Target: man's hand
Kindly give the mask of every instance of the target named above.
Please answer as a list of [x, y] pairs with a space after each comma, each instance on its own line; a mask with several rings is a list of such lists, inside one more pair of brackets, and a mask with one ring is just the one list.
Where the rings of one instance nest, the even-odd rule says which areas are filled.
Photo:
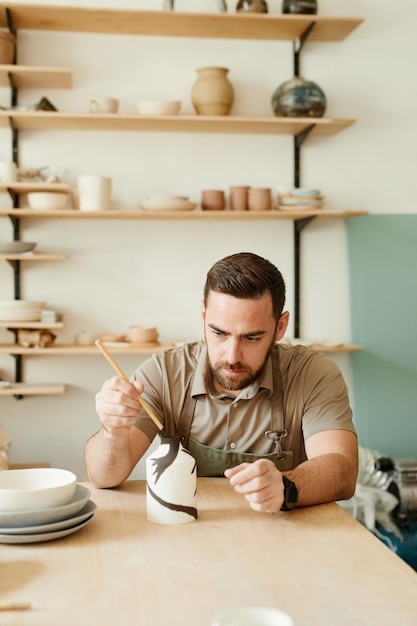
[[143, 390], [143, 384], [137, 381], [130, 383], [120, 377], [113, 377], [105, 382], [102, 388], [96, 395], [96, 409], [103, 427], [109, 437], [128, 437], [130, 432], [131, 426], [135, 424], [140, 408], [138, 399]]
[[226, 470], [225, 475], [230, 481], [236, 492], [244, 495], [252, 509], [260, 512], [273, 513], [279, 511], [283, 503], [284, 495], [284, 487], [281, 474], [272, 461], [265, 459], [260, 459], [252, 463], [243, 463], [235, 467]]

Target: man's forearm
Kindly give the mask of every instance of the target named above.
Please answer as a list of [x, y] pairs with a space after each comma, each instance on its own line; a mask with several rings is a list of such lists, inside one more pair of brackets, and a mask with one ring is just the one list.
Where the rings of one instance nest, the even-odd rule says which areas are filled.
[[128, 477], [132, 469], [132, 462], [130, 450], [130, 443], [129, 436], [117, 437], [112, 436], [107, 433], [103, 427], [98, 432], [89, 439], [85, 447], [85, 463], [89, 479], [95, 487], [102, 488], [109, 488], [118, 486]]
[[298, 491], [298, 506], [305, 506], [337, 500], [348, 499], [353, 496], [356, 484], [357, 470], [350, 460], [340, 453], [328, 453], [313, 458], [306, 461], [293, 470], [284, 473], [296, 484]]

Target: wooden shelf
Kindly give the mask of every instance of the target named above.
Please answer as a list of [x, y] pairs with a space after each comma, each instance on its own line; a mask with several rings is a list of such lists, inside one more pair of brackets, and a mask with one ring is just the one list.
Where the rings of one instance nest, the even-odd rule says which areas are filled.
[[25, 4], [14, 2], [0, 2], [0, 27], [7, 28], [6, 9], [9, 9], [12, 23], [15, 29], [31, 29], [49, 31], [59, 31], [109, 34], [228, 39], [279, 40], [294, 40], [299, 38], [311, 24], [315, 24], [310, 36], [311, 41], [327, 42], [343, 40], [362, 23], [363, 18], [345, 17], [329, 17], [318, 15], [280, 15], [221, 13], [187, 13], [175, 11], [145, 11], [125, 9], [105, 9], [86, 8], [82, 6], [54, 6]]
[[[95, 345], [89, 346], [57, 344], [50, 347], [40, 348], [28, 348], [15, 344], [4, 345], [4, 344], [0, 346], [0, 354], [21, 355], [100, 355], [100, 352]], [[108, 351], [114, 353], [130, 355], [140, 354], [149, 355], [163, 351], [174, 347], [174, 344], [161, 344], [160, 346], [148, 347], [133, 346], [131, 347], [110, 347], [106, 345]]]
[[315, 211], [307, 210], [290, 210], [282, 211], [278, 210], [264, 211], [233, 211], [229, 210], [219, 211], [205, 211], [197, 209], [193, 211], [124, 211], [120, 210], [96, 211], [63, 210], [55, 211], [41, 211], [29, 209], [0, 209], [0, 216], [12, 216], [18, 218], [51, 219], [116, 220], [166, 220], [181, 221], [185, 220], [208, 221], [218, 220], [231, 221], [285, 220], [290, 221], [296, 221], [308, 218], [329, 219], [346, 219], [366, 215], [367, 211], [335, 211], [319, 210]]
[[[0, 353], [12, 355], [99, 355], [100, 353], [96, 346], [61, 345], [57, 345], [47, 348], [25, 348], [15, 344], [3, 345], [0, 345]], [[129, 355], [133, 355], [137, 354], [148, 355], [164, 351], [173, 348], [174, 344], [162, 344], [158, 347], [145, 347], [133, 346], [128, 348], [124, 347], [111, 348], [107, 346], [108, 351], [113, 353]], [[361, 347], [353, 344], [333, 345], [328, 345], [314, 344], [314, 349], [328, 353], [362, 351]]]
[[27, 193], [33, 191], [56, 191], [69, 192], [70, 188], [68, 183], [25, 182], [24, 182], [12, 182], [8, 183], [0, 182], [0, 192], [5, 191], [3, 192], [12, 191], [18, 193]]
[[58, 330], [63, 328], [64, 324], [62, 321], [50, 323], [46, 323], [38, 321], [25, 322], [19, 321], [0, 321], [0, 328], [15, 329], [37, 329]]
[[146, 116], [119, 114], [66, 113], [55, 111], [28, 111], [1, 110], [0, 115], [0, 128], [9, 128], [11, 123], [16, 130], [75, 130], [165, 132], [219, 133], [248, 134], [286, 135], [295, 136], [309, 128], [313, 125], [314, 127], [309, 136], [332, 136], [344, 130], [354, 124], [355, 120], [351, 119], [318, 118], [306, 117], [284, 117], [280, 118], [272, 116], [265, 118], [247, 117], [186, 115], [164, 116]]
[[0, 387], [0, 396], [25, 396], [30, 395], [35, 396], [42, 395], [62, 395], [65, 391], [65, 385], [53, 384], [33, 384], [33, 385], [26, 383], [12, 383], [10, 387]]
[[72, 87], [72, 70], [67, 68], [53, 67], [35, 67], [19, 65], [0, 65], [0, 87], [33, 88], [68, 89]]
[[63, 255], [58, 254], [36, 253], [26, 253], [16, 254], [0, 253], [0, 260], [15, 261], [39, 261], [60, 260], [64, 260], [66, 257]]

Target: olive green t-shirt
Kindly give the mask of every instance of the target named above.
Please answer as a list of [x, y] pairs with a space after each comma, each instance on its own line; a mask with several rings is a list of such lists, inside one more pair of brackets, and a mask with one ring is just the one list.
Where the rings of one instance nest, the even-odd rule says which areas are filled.
[[[196, 401], [193, 421], [191, 425], [190, 437], [203, 444], [220, 449], [259, 454], [267, 454], [274, 451], [274, 443], [265, 437], [265, 431], [272, 430], [270, 398], [274, 387], [271, 359], [278, 359], [282, 380], [285, 425], [288, 435], [282, 440], [283, 450], [292, 450], [294, 467], [306, 460], [304, 441], [316, 433], [327, 430], [347, 430], [355, 433], [346, 385], [338, 366], [325, 355], [305, 346], [276, 344], [259, 377], [235, 398], [220, 395], [212, 388], [207, 359], [207, 350], [204, 342], [194, 342], [154, 355], [143, 363], [136, 371], [133, 378], [142, 381], [145, 387], [143, 396], [170, 434], [175, 434], [186, 398], [190, 394]], [[158, 432], [154, 423], [142, 409], [135, 425], [152, 440]]]

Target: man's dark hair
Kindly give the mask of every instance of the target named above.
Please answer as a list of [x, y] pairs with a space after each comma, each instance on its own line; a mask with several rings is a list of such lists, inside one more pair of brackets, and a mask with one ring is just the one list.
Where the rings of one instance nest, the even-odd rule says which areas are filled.
[[204, 289], [204, 302], [206, 307], [210, 291], [224, 294], [243, 299], [258, 299], [267, 293], [271, 294], [274, 318], [278, 320], [283, 310], [285, 299], [285, 283], [279, 270], [269, 261], [253, 253], [241, 252], [226, 257], [216, 262], [208, 272]]

